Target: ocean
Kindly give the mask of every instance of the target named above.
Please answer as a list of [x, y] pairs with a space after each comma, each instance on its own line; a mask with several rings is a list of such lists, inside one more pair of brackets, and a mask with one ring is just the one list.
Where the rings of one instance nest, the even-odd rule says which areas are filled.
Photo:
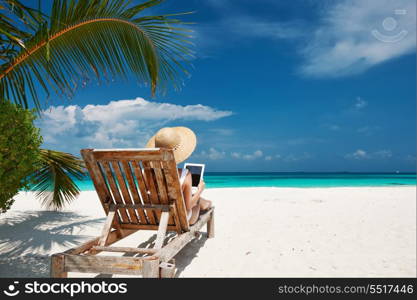
[[[341, 187], [388, 186], [416, 186], [416, 173], [283, 173], [233, 172], [222, 173], [216, 172], [208, 172], [203, 176], [206, 183], [206, 188], [248, 187], [299, 187], [303, 188], [316, 187]], [[82, 181], [75, 181], [82, 191], [94, 190], [93, 184], [90, 178], [86, 176]]]

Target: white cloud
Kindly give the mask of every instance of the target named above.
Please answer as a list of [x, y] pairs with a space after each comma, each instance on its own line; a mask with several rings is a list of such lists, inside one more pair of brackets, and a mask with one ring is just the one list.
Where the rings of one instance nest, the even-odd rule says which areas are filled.
[[360, 149], [359, 149], [354, 152], [345, 155], [346, 160], [347, 159], [353, 159], [357, 160], [368, 159], [387, 159], [392, 157], [392, 154], [391, 150], [385, 150], [387, 149], [377, 151], [370, 153], [364, 150]]
[[193, 156], [197, 158], [198, 158], [214, 160], [217, 160], [225, 158], [226, 154], [226, 152], [224, 151], [220, 151], [212, 147], [207, 151], [204, 150]]
[[339, 131], [341, 129], [339, 125], [333, 124], [327, 124], [326, 126], [329, 130], [334, 131]]
[[[213, 0], [209, 0], [205, 2], [219, 12], [223, 16], [217, 23], [212, 24], [218, 31], [220, 27], [224, 31], [229, 31], [236, 38], [242, 38], [246, 40], [249, 38], [254, 38], [283, 39], [293, 39], [304, 34], [304, 32], [298, 22], [300, 21], [287, 21], [285, 22], [268, 19], [264, 17], [254, 17], [254, 15], [247, 12], [243, 12], [241, 1]], [[267, 3], [263, 3], [264, 6]]]
[[305, 153], [297, 155], [295, 154], [289, 154], [287, 155], [282, 159], [286, 162], [295, 162], [305, 160], [307, 160], [313, 157], [312, 156], [310, 153], [305, 152]]
[[232, 136], [235, 132], [235, 130], [234, 129], [220, 128], [211, 128], [213, 129], [209, 129], [209, 131], [216, 134], [216, 135], [225, 136]]
[[236, 152], [232, 152], [231, 155], [233, 158], [240, 159], [241, 158], [241, 154]]
[[262, 157], [263, 156], [263, 152], [259, 150], [258, 150], [254, 152], [253, 155], [255, 157]]
[[373, 154], [374, 156], [375, 157], [384, 159], [385, 158], [390, 158], [392, 157], [392, 153], [391, 150], [379, 150], [381, 151], [377, 151]]
[[261, 150], [257, 150], [252, 153], [248, 154], [244, 154], [237, 152], [232, 152], [230, 156], [236, 159], [252, 160], [263, 157], [263, 153]]
[[[224, 48], [237, 43], [247, 42], [256, 39], [265, 39], [278, 41], [287, 40], [293, 40], [301, 37], [305, 35], [304, 27], [301, 20], [280, 21], [275, 18], [269, 18], [254, 15], [251, 11], [245, 11], [244, 5], [241, 1], [213, 0], [209, 0], [204, 2], [217, 13], [217, 18], [209, 22], [197, 24], [193, 28], [197, 46], [199, 47], [199, 57], [204, 58], [216, 56], [219, 48]], [[271, 4], [275, 3], [272, 0]], [[276, 10], [276, 7], [271, 8]], [[211, 48], [215, 48], [216, 50], [210, 49]]]
[[344, 157], [347, 158], [358, 159], [356, 160], [362, 159], [369, 158], [369, 157], [366, 151], [362, 150], [363, 149], [359, 149], [354, 152], [349, 154], [344, 155], [346, 156]]
[[[316, 29], [313, 36], [302, 52], [307, 60], [301, 69], [302, 73], [309, 76], [322, 77], [328, 76], [335, 77], [357, 73], [396, 57], [414, 52], [416, 47], [416, 0], [405, 0], [401, 1], [391, 0], [346, 0], [329, 7], [323, 12], [321, 25]], [[384, 42], [372, 33], [376, 30], [388, 38], [397, 35], [405, 35], [397, 42]], [[407, 14], [395, 14], [397, 9], [404, 9]]]
[[[282, 162], [286, 163], [290, 163], [307, 160], [313, 157], [311, 154], [306, 152], [298, 154], [290, 154], [282, 155], [278, 154], [272, 155], [264, 155], [263, 151], [257, 150], [251, 153], [231, 152], [230, 157], [240, 160], [253, 161], [253, 160], [262, 159], [266, 161], [280, 160]], [[208, 158], [210, 154], [210, 151], [203, 151], [197, 156]], [[225, 153], [216, 150], [215, 153], [221, 153], [221, 158], [224, 158]]]
[[200, 105], [202, 104], [184, 106], [167, 103], [161, 103], [148, 101], [142, 98], [137, 98], [133, 100], [126, 100], [112, 101], [108, 104], [104, 105], [88, 105], [83, 109], [86, 119], [90, 121], [111, 122], [115, 120], [124, 119], [159, 120], [175, 120], [179, 119], [188, 120], [194, 120], [211, 121], [233, 114], [229, 111], [218, 111], [208, 106]]
[[77, 154], [81, 148], [90, 147], [94, 148], [131, 147], [142, 147], [156, 130], [172, 121], [211, 121], [230, 116], [233, 112], [217, 110], [208, 106], [198, 105], [190, 105], [184, 106], [167, 103], [150, 102], [140, 98], [125, 100], [113, 101], [105, 105], [88, 105], [83, 108], [77, 105], [63, 106], [52, 106], [43, 113], [42, 119], [38, 120], [37, 124], [41, 129], [44, 140], [45, 146]]
[[281, 159], [281, 155], [279, 154], [275, 154], [277, 155], [269, 155], [265, 156], [265, 160], [268, 161], [276, 160]]
[[407, 155], [405, 158], [406, 161], [413, 162], [415, 163], [416, 159], [416, 156], [414, 155]]
[[242, 158], [246, 160], [250, 160], [262, 157], [263, 156], [263, 152], [259, 150], [256, 151], [252, 154], [247, 154], [242, 156]]
[[355, 109], [360, 110], [364, 108], [368, 105], [368, 102], [364, 100], [360, 97], [357, 97], [354, 105]]
[[279, 22], [275, 21], [267, 20], [263, 18], [256, 18], [252, 16], [244, 15], [236, 15], [236, 16], [225, 18], [223, 22], [222, 26], [230, 31], [237, 36], [240, 36], [246, 38], [250, 37], [253, 38], [266, 38], [275, 40], [286, 39], [293, 39], [301, 36], [304, 33], [300, 30], [300, 26], [295, 22]]
[[369, 136], [373, 134], [379, 130], [380, 130], [380, 127], [378, 126], [365, 126], [358, 128], [357, 131], [359, 134], [363, 134], [364, 135]]
[[244, 154], [237, 152], [232, 152], [230, 156], [236, 159], [251, 160], [253, 160], [263, 158], [265, 161], [280, 160], [287, 163], [295, 162], [309, 159], [313, 156], [312, 155], [306, 152], [301, 154], [288, 154], [283, 156], [279, 154], [273, 155], [268, 155], [264, 156], [263, 152], [260, 150], [258, 150], [250, 154]]
[[[297, 19], [281, 21], [272, 20], [267, 17], [258, 17], [245, 11], [245, 5], [242, 1], [210, 0], [206, 2], [219, 13], [220, 18], [215, 22], [198, 25], [196, 34], [199, 44], [223, 47], [227, 43], [219, 37], [219, 32], [226, 32], [227, 42], [262, 38], [280, 42], [284, 39], [290, 41], [298, 41], [300, 53], [305, 59], [304, 64], [299, 68], [302, 74], [314, 77], [338, 77], [362, 72], [373, 66], [403, 55], [415, 52], [416, 46], [416, 0], [351, 0], [329, 1], [322, 1], [318, 4], [313, 2], [305, 4], [308, 9], [314, 8], [319, 9], [317, 13], [319, 19], [314, 23], [308, 19]], [[261, 5], [272, 4], [277, 4], [278, 1], [263, 1]], [[274, 6], [269, 9], [281, 9], [280, 5]]]

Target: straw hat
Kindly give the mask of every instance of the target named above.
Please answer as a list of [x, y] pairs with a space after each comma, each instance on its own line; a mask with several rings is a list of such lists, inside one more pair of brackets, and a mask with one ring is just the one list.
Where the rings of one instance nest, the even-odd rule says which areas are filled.
[[192, 130], [188, 128], [184, 127], [166, 127], [161, 129], [147, 142], [146, 147], [149, 148], [165, 148], [172, 149], [173, 151], [176, 163], [179, 163], [185, 160], [191, 155], [194, 150], [196, 146], [196, 136]]

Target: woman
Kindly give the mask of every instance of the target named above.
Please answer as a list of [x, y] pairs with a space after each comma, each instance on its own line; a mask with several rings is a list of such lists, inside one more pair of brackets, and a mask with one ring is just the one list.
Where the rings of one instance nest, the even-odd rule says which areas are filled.
[[[191, 129], [184, 127], [167, 127], [159, 130], [147, 143], [146, 147], [151, 148], [165, 148], [173, 150], [175, 160], [177, 165], [187, 159], [193, 152], [196, 146], [196, 136]], [[201, 179], [197, 190], [193, 195], [192, 190], [192, 180], [190, 172], [187, 170], [178, 169], [184, 199], [187, 211], [187, 217], [190, 225], [194, 224], [198, 219], [199, 215], [211, 207], [211, 202], [201, 197], [201, 195], [205, 187], [205, 182]]]

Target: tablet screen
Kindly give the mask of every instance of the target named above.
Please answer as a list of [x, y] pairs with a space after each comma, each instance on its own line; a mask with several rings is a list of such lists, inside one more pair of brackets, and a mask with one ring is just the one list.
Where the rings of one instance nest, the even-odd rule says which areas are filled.
[[186, 167], [189, 171], [191, 173], [192, 179], [192, 186], [198, 187], [197, 186], [199, 185], [201, 177], [202, 171], [202, 166], [191, 165], [187, 165]]

